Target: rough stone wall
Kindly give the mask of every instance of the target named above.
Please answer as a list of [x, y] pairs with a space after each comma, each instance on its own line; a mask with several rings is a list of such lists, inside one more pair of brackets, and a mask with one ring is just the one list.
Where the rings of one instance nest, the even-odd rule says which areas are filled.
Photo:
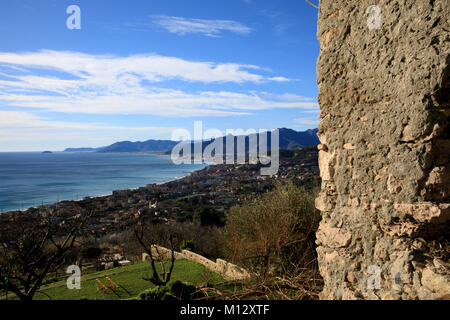
[[[317, 235], [319, 265], [325, 284], [321, 299], [435, 299], [450, 294], [448, 246], [450, 207], [449, 201], [450, 181], [449, 165], [450, 142], [448, 125], [450, 114], [450, 35], [450, 0], [438, 0], [368, 1], [364, 0], [320, 0], [319, 9], [318, 36], [321, 48], [317, 65], [319, 97], [322, 121], [319, 126], [319, 163], [322, 180], [322, 190], [315, 202], [323, 217]], [[367, 9], [372, 5], [377, 5], [380, 13], [379, 29], [374, 18], [378, 8]]]

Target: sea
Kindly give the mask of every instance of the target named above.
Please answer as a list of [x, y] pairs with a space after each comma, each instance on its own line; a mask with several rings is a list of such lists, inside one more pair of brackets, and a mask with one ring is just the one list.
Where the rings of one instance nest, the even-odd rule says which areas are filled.
[[69, 153], [65, 152], [45, 153], [25, 152], [27, 153], [0, 153], [0, 212], [19, 210], [24, 210], [44, 204], [50, 204], [65, 200], [78, 200], [88, 197], [102, 196], [111, 194], [113, 190], [133, 189], [155, 183], [159, 184], [184, 177], [193, 171], [203, 169], [207, 164], [183, 164], [177, 165], [172, 162], [170, 156], [149, 154], [121, 153]]

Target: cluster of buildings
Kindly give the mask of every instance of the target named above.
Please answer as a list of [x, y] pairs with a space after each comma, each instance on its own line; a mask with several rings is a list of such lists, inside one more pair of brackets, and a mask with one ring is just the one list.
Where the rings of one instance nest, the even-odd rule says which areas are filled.
[[312, 176], [318, 176], [319, 171], [316, 147], [306, 147], [300, 149], [281, 151], [279, 171], [273, 176], [260, 176], [260, 165], [232, 165], [222, 164], [209, 166], [180, 179], [162, 184], [151, 184], [134, 190], [118, 190], [107, 196], [88, 198], [78, 201], [64, 201], [51, 205], [42, 206], [24, 211], [7, 212], [0, 216], [0, 231], [17, 227], [17, 223], [24, 223], [33, 215], [44, 215], [52, 214], [61, 224], [88, 211], [94, 212], [85, 231], [95, 237], [99, 237], [127, 229], [135, 224], [137, 219], [145, 216], [161, 220], [168, 223], [178, 214], [186, 209], [177, 205], [176, 199], [187, 199], [199, 206], [204, 205], [212, 207], [219, 211], [227, 212], [234, 205], [245, 201], [273, 187], [277, 181], [283, 181], [291, 179], [297, 179], [301, 180]]

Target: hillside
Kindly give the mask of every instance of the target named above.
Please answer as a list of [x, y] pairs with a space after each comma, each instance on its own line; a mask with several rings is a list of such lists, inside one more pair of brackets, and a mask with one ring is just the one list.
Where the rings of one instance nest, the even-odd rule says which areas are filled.
[[[102, 152], [106, 153], [135, 152], [144, 152], [163, 153], [167, 154], [171, 152], [172, 148], [180, 142], [170, 140], [152, 140], [134, 142], [126, 141], [117, 142], [106, 147], [94, 148], [69, 148], [64, 150], [64, 152]], [[279, 144], [280, 149], [293, 149], [305, 146], [312, 146], [320, 143], [317, 134], [317, 129], [311, 129], [301, 132], [286, 128], [281, 128], [279, 131]], [[249, 139], [253, 135], [245, 136], [246, 148], [246, 152], [248, 152]], [[208, 140], [210, 141], [196, 142], [203, 143], [202, 150], [214, 140]], [[270, 139], [268, 149], [271, 150]], [[224, 144], [225, 146], [225, 137], [222, 137]], [[235, 142], [237, 141], [237, 137], [235, 137]], [[272, 134], [269, 132], [268, 137]], [[191, 142], [193, 146], [195, 143]]]
[[174, 147], [178, 142], [169, 140], [149, 140], [142, 142], [139, 141], [137, 142], [124, 141], [115, 143], [102, 149], [98, 152], [166, 152]]

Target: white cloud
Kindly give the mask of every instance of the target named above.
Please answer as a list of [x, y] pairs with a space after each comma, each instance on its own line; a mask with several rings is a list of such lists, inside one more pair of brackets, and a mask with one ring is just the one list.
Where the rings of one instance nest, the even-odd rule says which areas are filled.
[[8, 94], [0, 94], [0, 100], [9, 105], [21, 107], [42, 109], [55, 112], [97, 114], [149, 114], [163, 116], [187, 117], [202, 116], [215, 116], [248, 115], [250, 111], [284, 108], [317, 109], [317, 103], [312, 101], [287, 101], [272, 99], [266, 99], [265, 95], [259, 95], [255, 93], [212, 92], [200, 92], [195, 94], [172, 90], [164, 90], [132, 95], [117, 94], [98, 96], [87, 95], [75, 96], [28, 95]]
[[272, 19], [272, 20], [275, 19], [282, 17], [284, 14], [284, 13], [280, 11], [277, 11], [264, 9], [262, 10], [260, 10], [260, 14], [261, 14], [267, 18]]
[[301, 118], [297, 118], [293, 119], [293, 124], [292, 122], [291, 128], [295, 129], [296, 130], [305, 130], [318, 127], [320, 121], [321, 120], [316, 117], [312, 117], [307, 115], [306, 114], [311, 113], [314, 113], [319, 114], [321, 110], [315, 110], [314, 112], [310, 111], [303, 111], [305, 114], [305, 116]]
[[298, 118], [294, 119], [295, 122], [301, 125], [312, 125], [317, 126], [319, 124], [320, 120], [321, 119], [316, 118], [308, 117], [304, 118]]
[[113, 85], [118, 79], [122, 82], [144, 80], [152, 82], [158, 82], [176, 79], [208, 83], [232, 82], [237, 83], [252, 82], [256, 83], [269, 80], [262, 75], [250, 72], [245, 69], [260, 69], [256, 66], [231, 63], [194, 62], [172, 57], [165, 57], [154, 54], [136, 55], [125, 57], [120, 57], [109, 55], [93, 55], [75, 52], [42, 50], [38, 52], [26, 53], [0, 53], [0, 64], [16, 67], [38, 67], [67, 73], [88, 83], [92, 82]]
[[237, 34], [246, 35], [252, 32], [251, 28], [244, 25], [242, 23], [230, 20], [217, 20], [195, 19], [180, 17], [161, 15], [153, 15], [151, 17], [153, 22], [163, 28], [172, 33], [180, 35], [185, 35], [191, 33], [200, 33], [210, 37], [220, 37], [224, 31], [232, 32]]
[[279, 76], [278, 77], [274, 77], [268, 78], [268, 80], [278, 82], [288, 82], [293, 80], [285, 77]]
[[16, 111], [0, 111], [0, 127], [4, 129], [7, 128], [41, 128], [50, 129], [73, 130], [115, 130], [132, 131], [153, 132], [157, 132], [163, 134], [168, 134], [175, 130], [175, 127], [135, 127], [113, 126], [100, 123], [83, 123], [60, 121], [48, 120], [28, 112]]
[[[317, 103], [310, 99], [291, 94], [279, 95], [254, 92], [204, 91], [190, 92], [156, 87], [156, 83], [176, 79], [209, 83], [229, 82], [233, 83], [275, 81], [282, 82], [290, 80], [281, 76], [267, 78], [262, 75], [250, 72], [248, 70], [260, 70], [259, 66], [232, 64], [218, 64], [206, 62], [192, 62], [176, 58], [153, 55], [138, 55], [126, 57], [120, 57], [104, 55], [89, 55], [75, 52], [42, 51], [33, 53], [0, 53], [0, 102], [3, 106], [29, 108], [56, 112], [96, 114], [147, 114], [179, 117], [245, 115], [254, 110], [281, 108], [317, 109]], [[11, 67], [16, 68], [16, 72], [11, 72]]]
[[45, 149], [60, 150], [70, 147], [96, 147], [110, 144], [117, 141], [128, 140], [147, 140], [149, 136], [156, 138], [165, 139], [171, 136], [171, 133], [178, 128], [170, 127], [130, 127], [109, 125], [102, 123], [86, 123], [59, 121], [50, 120], [29, 112], [17, 111], [0, 111], [0, 134], [1, 152], [6, 151], [41, 150]]

